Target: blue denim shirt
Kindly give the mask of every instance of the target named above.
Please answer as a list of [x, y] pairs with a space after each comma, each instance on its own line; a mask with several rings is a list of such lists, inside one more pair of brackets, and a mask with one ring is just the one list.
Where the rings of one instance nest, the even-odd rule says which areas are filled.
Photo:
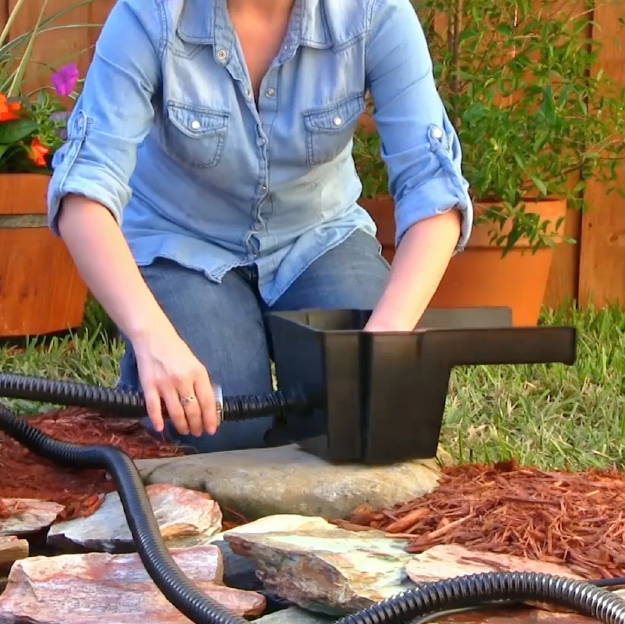
[[375, 102], [375, 114], [396, 207], [397, 243], [412, 223], [456, 207], [463, 212], [462, 234], [456, 251], [462, 250], [471, 229], [472, 209], [462, 172], [460, 144], [437, 92], [424, 33], [409, 0], [296, 0], [284, 43], [262, 82], [259, 99], [255, 99], [239, 42], [229, 17], [226, 0], [118, 0], [102, 30], [83, 90], [70, 117], [67, 142], [55, 155], [49, 193], [49, 224], [56, 235], [59, 202], [66, 193], [81, 194], [106, 206], [121, 226], [138, 265], [147, 265], [160, 256], [201, 271], [216, 282], [232, 267], [257, 264], [260, 293], [270, 306], [312, 261], [359, 229], [375, 234], [375, 223], [357, 203], [362, 189], [352, 158], [352, 138], [369, 89]]

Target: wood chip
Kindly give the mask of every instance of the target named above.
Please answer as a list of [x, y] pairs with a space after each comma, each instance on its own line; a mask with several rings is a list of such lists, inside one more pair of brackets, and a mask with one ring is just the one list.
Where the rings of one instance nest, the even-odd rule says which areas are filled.
[[345, 521], [381, 530], [394, 537], [409, 538], [408, 552], [419, 553], [439, 544], [459, 544], [475, 550], [513, 555], [548, 562], [565, 564], [586, 579], [625, 576], [625, 472], [590, 470], [578, 473], [542, 471], [531, 467], [521, 467], [514, 461], [491, 466], [469, 465], [443, 468], [443, 477], [437, 490], [426, 496], [385, 509], [377, 510], [361, 507]]

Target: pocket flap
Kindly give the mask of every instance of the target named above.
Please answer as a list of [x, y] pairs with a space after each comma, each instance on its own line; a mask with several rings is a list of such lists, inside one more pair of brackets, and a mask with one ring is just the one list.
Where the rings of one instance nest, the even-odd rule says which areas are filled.
[[200, 137], [204, 135], [220, 131], [226, 128], [230, 114], [228, 112], [170, 102], [167, 105], [168, 118], [180, 131], [190, 137]]
[[363, 95], [354, 95], [328, 107], [312, 109], [304, 112], [305, 123], [307, 128], [312, 131], [335, 132], [339, 132], [355, 123], [365, 108]]

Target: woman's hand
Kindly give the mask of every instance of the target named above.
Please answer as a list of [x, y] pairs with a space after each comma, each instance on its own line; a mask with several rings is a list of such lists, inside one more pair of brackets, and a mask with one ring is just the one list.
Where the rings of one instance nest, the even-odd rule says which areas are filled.
[[206, 369], [171, 326], [146, 332], [141, 338], [135, 338], [132, 343], [136, 358], [139, 376], [145, 399], [149, 418], [157, 431], [163, 431], [163, 405], [179, 434], [199, 436], [204, 432], [214, 435], [218, 426], [215, 397], [208, 373]]
[[214, 392], [206, 370], [179, 335], [155, 299], [142, 277], [122, 232], [110, 213], [103, 205], [78, 195], [69, 195], [64, 199], [59, 220], [59, 229], [83, 278], [91, 291], [133, 346], [138, 366], [139, 377], [144, 393], [149, 417], [157, 431], [163, 431], [163, 404], [179, 433], [201, 435], [203, 430], [214, 435], [218, 425]]

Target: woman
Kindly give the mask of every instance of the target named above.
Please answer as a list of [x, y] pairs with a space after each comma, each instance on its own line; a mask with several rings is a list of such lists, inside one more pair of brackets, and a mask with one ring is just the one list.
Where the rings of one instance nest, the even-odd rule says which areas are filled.
[[[56, 154], [49, 196], [49, 219], [52, 230], [63, 237], [84, 279], [128, 341], [120, 384], [143, 390], [153, 428], [163, 431], [163, 404], [180, 439], [204, 451], [261, 446], [271, 420], [217, 424], [211, 380], [222, 385], [225, 394], [259, 393], [271, 390], [270, 362], [263, 318], [265, 311], [318, 307], [373, 309], [365, 330], [411, 330], [419, 320], [453, 253], [462, 249], [470, 230], [472, 209], [460, 168], [460, 146], [435, 88], [427, 45], [410, 0], [118, 0], [101, 34], [87, 79], [70, 121], [67, 144]], [[398, 249], [391, 269], [381, 257], [372, 220], [356, 203], [362, 190], [351, 158], [351, 140], [368, 89], [372, 94], [396, 207]]]

